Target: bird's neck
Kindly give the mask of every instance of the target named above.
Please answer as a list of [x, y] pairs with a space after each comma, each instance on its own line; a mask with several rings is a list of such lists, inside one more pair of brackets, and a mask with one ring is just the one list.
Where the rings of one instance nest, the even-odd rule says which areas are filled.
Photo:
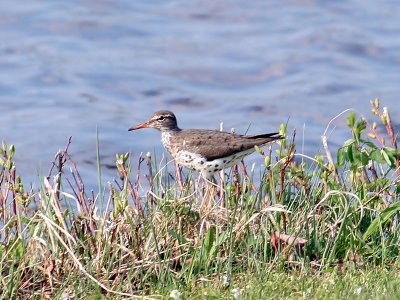
[[167, 133], [167, 134], [181, 131], [181, 129], [176, 126], [176, 127], [160, 128], [160, 130], [162, 134]]

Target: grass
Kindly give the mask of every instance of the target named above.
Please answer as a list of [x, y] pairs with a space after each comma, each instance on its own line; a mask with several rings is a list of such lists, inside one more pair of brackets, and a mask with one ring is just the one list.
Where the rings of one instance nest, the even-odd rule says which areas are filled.
[[[0, 270], [0, 298], [44, 299], [124, 298], [163, 299], [170, 296], [175, 299], [199, 299], [336, 298], [395, 299], [398, 294], [399, 234], [400, 152], [397, 146], [397, 138], [387, 109], [379, 107], [379, 100], [371, 102], [375, 123], [358, 117], [351, 111], [348, 117], [348, 125], [352, 138], [344, 142], [335, 159], [331, 153], [326, 134], [322, 138], [323, 152], [311, 157], [296, 153], [295, 134], [279, 142], [275, 152], [258, 150], [265, 160], [260, 182], [252, 182], [253, 173], [243, 165], [233, 168], [217, 181], [217, 186], [207, 183], [195, 174], [177, 176], [178, 170], [152, 159], [151, 155], [139, 158], [138, 168], [133, 170], [128, 153], [116, 155], [117, 179], [104, 185], [99, 174], [99, 194], [87, 193], [77, 167], [68, 152], [70, 140], [63, 151], [58, 152], [48, 176], [44, 179], [40, 189], [25, 191], [13, 160], [15, 148], [4, 143], [0, 149]], [[281, 125], [280, 134], [287, 136], [286, 127]]]
[[253, 276], [255, 274], [241, 274], [232, 280], [233, 285], [227, 287], [220, 283], [203, 282], [182, 294], [182, 298], [189, 299], [397, 299], [400, 292], [399, 284], [400, 278], [398, 271], [391, 271], [366, 269], [362, 271], [348, 270], [345, 272], [329, 272], [318, 274], [311, 274], [296, 272], [273, 272], [261, 279]]

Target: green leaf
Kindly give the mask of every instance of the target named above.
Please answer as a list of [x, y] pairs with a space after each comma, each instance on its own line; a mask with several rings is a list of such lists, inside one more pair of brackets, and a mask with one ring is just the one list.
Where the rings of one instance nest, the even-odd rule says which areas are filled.
[[396, 186], [395, 191], [396, 194], [400, 194], [400, 184], [399, 182]]
[[361, 119], [361, 120], [357, 122], [357, 126], [356, 126], [358, 131], [361, 133], [362, 131], [366, 129], [366, 127], [367, 123], [365, 119]]
[[381, 150], [382, 155], [384, 158], [386, 162], [390, 167], [394, 167], [395, 165], [396, 158], [394, 157], [393, 153], [390, 153], [392, 152], [386, 150], [386, 148]]
[[11, 169], [13, 166], [13, 162], [11, 160], [7, 160], [6, 164], [5, 165], [5, 166], [7, 170], [11, 170]]
[[178, 240], [179, 244], [186, 244], [188, 242], [186, 238], [180, 234], [176, 233], [175, 231], [169, 230], [168, 231], [169, 235], [170, 235]]
[[379, 163], [385, 163], [386, 161], [381, 152], [382, 151], [378, 149], [373, 151], [372, 151], [369, 156], [370, 159]]
[[264, 163], [266, 167], [269, 167], [271, 162], [271, 160], [269, 156], [265, 156]]
[[390, 205], [383, 211], [381, 213], [378, 217], [374, 219], [366, 231], [363, 236], [363, 240], [365, 241], [368, 237], [375, 233], [379, 228], [381, 224], [383, 225], [389, 220], [397, 213], [400, 211], [400, 202], [395, 202]]
[[355, 124], [355, 114], [354, 112], [350, 112], [348, 119], [348, 126], [351, 128], [353, 128]]
[[348, 139], [348, 141], [347, 139], [343, 145], [343, 147], [345, 147], [349, 146], [355, 142], [355, 140], [353, 139]]
[[338, 166], [344, 166], [348, 158], [347, 155], [347, 147], [341, 147], [343, 148], [339, 148], [337, 155], [337, 160]]
[[378, 148], [373, 142], [362, 140], [359, 141], [361, 142], [373, 149], [377, 149]]
[[347, 147], [347, 154], [349, 162], [352, 164], [354, 163], [353, 148], [354, 147], [351, 146]]
[[209, 256], [213, 245], [215, 240], [215, 228], [213, 227], [211, 227], [207, 232], [204, 242], [204, 248], [206, 256]]
[[361, 151], [361, 154], [360, 159], [363, 166], [369, 165], [368, 164], [370, 159], [368, 153], [364, 152], [366, 151]]
[[218, 236], [217, 235], [216, 242], [215, 246], [219, 246], [218, 247], [226, 241], [229, 237], [229, 235], [227, 231], [225, 231], [221, 232]]
[[256, 145], [257, 146], [254, 146], [255, 149], [257, 153], [258, 153], [264, 156], [265, 154], [264, 153], [260, 147]]
[[281, 122], [279, 129], [279, 134], [283, 136], [286, 136], [287, 128], [286, 124], [282, 123]]
[[361, 152], [357, 145], [354, 143], [351, 148], [352, 148], [352, 153], [354, 161], [354, 162], [356, 165], [360, 165], [361, 161]]
[[386, 147], [385, 146], [384, 151], [389, 155], [395, 156], [398, 155], [398, 149], [396, 152], [396, 149], [390, 147]]
[[15, 151], [15, 146], [14, 145], [10, 145], [9, 150], [9, 156], [11, 159], [14, 155]]
[[363, 119], [362, 119], [358, 121], [354, 130], [354, 135], [358, 142], [360, 140], [361, 134], [364, 129], [365, 131], [366, 125], [366, 121]]

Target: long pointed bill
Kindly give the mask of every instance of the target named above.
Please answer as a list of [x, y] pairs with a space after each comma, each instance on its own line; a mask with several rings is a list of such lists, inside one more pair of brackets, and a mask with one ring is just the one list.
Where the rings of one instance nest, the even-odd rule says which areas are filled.
[[128, 131], [131, 131], [144, 128], [149, 128], [150, 126], [149, 127], [149, 122], [148, 121], [141, 124], [134, 126], [128, 129]]

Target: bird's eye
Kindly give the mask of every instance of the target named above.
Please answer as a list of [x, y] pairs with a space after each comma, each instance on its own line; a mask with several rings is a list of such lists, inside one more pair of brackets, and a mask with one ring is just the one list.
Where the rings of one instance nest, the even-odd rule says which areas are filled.
[[162, 121], [166, 118], [164, 116], [160, 116], [158, 119], [160, 121]]

